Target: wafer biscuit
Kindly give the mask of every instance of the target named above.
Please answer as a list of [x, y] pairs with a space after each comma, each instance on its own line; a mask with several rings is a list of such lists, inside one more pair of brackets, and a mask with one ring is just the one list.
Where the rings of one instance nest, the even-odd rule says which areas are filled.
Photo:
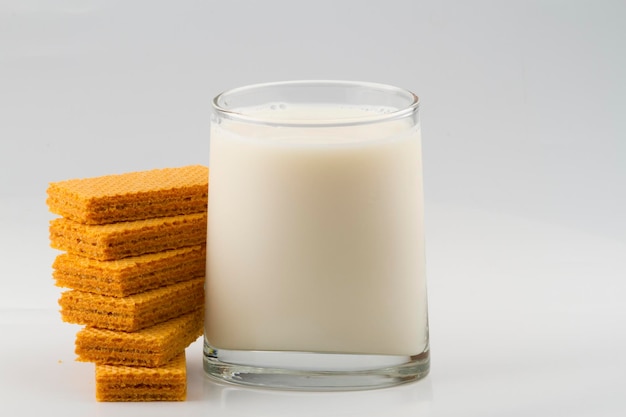
[[76, 255], [65, 253], [59, 254], [55, 259], [53, 265], [53, 275], [56, 286], [117, 297], [123, 297], [194, 278], [204, 276], [206, 265], [206, 252], [204, 244], [195, 246], [109, 261], [99, 261]]
[[76, 324], [82, 324], [99, 328], [132, 332], [148, 327], [203, 307], [204, 297], [204, 279], [200, 278], [174, 284], [125, 297], [114, 297], [73, 290], [63, 292], [58, 302], [61, 307], [61, 316], [63, 321]]
[[155, 367], [164, 365], [199, 337], [203, 331], [203, 310], [202, 309], [135, 332], [126, 332], [95, 328], [87, 326], [79, 331], [76, 336], [75, 352], [78, 356], [78, 360], [103, 364], [139, 366]]
[[187, 385], [186, 362], [185, 353], [183, 352], [164, 365], [156, 368], [106, 365], [96, 365], [95, 373], [96, 385], [96, 400], [103, 402], [111, 402], [168, 401], [182, 401], [186, 400]]
[[187, 214], [206, 211], [208, 196], [208, 168], [200, 165], [194, 165], [178, 168], [169, 168], [81, 179], [73, 179], [49, 184], [47, 203], [50, 211], [78, 222], [88, 224], [98, 224]]
[[64, 218], [56, 218], [49, 223], [50, 243], [52, 247], [74, 254], [98, 260], [111, 260], [202, 244], [206, 243], [207, 212], [193, 214], [100, 225], [86, 225]]

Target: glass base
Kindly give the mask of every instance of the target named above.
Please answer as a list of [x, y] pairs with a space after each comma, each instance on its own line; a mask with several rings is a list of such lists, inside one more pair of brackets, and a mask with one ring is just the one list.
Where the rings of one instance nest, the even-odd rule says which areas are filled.
[[322, 353], [272, 351], [250, 351], [217, 349], [209, 345], [205, 339], [203, 364], [206, 374], [221, 381], [250, 386], [291, 390], [352, 390], [382, 388], [419, 380], [428, 374], [430, 365], [429, 350], [415, 356], [402, 356]]

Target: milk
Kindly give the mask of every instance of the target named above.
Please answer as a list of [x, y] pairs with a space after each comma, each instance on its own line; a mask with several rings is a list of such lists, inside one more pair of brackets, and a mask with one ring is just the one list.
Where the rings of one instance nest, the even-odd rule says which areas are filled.
[[305, 127], [269, 126], [223, 119], [211, 125], [210, 194], [208, 212], [206, 305], [205, 334], [210, 345], [218, 349], [396, 355], [416, 355], [428, 348], [427, 314], [424, 266], [421, 143], [419, 125], [413, 126], [409, 118], [346, 127], [317, 125], [319, 119], [356, 122], [385, 115], [394, 109], [374, 108], [277, 105], [245, 110], [246, 114], [276, 122], [299, 121]]

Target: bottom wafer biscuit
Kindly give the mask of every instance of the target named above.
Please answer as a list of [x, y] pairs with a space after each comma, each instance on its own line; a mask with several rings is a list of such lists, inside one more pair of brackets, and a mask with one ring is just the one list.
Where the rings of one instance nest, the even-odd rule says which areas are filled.
[[126, 365], [136, 366], [155, 367], [164, 365], [198, 338], [203, 332], [203, 308], [159, 324], [134, 332], [127, 332], [85, 327], [77, 333], [75, 350], [79, 361], [95, 362], [97, 364]]
[[118, 365], [96, 365], [96, 397], [98, 401], [127, 402], [152, 401], [182, 401], [186, 400], [187, 383], [185, 355], [184, 351], [164, 365], [159, 367], [137, 367]]

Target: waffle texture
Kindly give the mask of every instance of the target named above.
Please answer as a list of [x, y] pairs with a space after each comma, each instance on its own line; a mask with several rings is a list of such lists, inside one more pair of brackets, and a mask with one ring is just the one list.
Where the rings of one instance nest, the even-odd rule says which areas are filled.
[[67, 253], [62, 253], [55, 258], [53, 265], [53, 275], [56, 286], [116, 297], [124, 297], [190, 279], [204, 276], [206, 265], [206, 250], [204, 244], [195, 246], [108, 261], [99, 261]]
[[206, 244], [207, 212], [192, 214], [99, 225], [87, 225], [64, 218], [58, 218], [51, 221], [49, 229], [50, 235], [50, 243], [53, 248], [65, 251], [69, 253], [102, 261], [111, 260], [185, 247]]
[[208, 168], [200, 165], [179, 167], [49, 183], [46, 202], [50, 211], [60, 216], [49, 223], [50, 246], [65, 252], [56, 257], [53, 264], [53, 275], [56, 286], [67, 288], [58, 299], [62, 321], [85, 325], [76, 335], [75, 350], [79, 361], [95, 362], [96, 366], [96, 400], [101, 401], [184, 401], [187, 389], [185, 349], [203, 333], [204, 309], [204, 277], [206, 265], [206, 242], [208, 187]]
[[50, 211], [78, 222], [88, 224], [99, 224], [157, 217], [162, 217], [206, 211], [208, 196], [208, 168], [200, 165], [193, 165], [177, 168], [169, 168], [89, 178], [75, 179], [50, 183], [47, 192], [47, 203]]
[[161, 367], [171, 360], [199, 337], [203, 331], [203, 308], [193, 312], [135, 332], [127, 332], [102, 329], [87, 326], [78, 332], [76, 338], [76, 352], [79, 361], [86, 361], [98, 364], [123, 365], [149, 367]]
[[62, 293], [58, 302], [61, 307], [61, 316], [63, 321], [76, 324], [81, 324], [99, 328], [132, 332], [157, 324], [201, 308], [204, 303], [204, 278], [200, 278], [178, 283], [125, 297], [112, 297], [75, 290], [66, 291]]
[[163, 401], [182, 401], [186, 400], [187, 384], [186, 361], [184, 351], [163, 366], [154, 368], [106, 365], [96, 365], [95, 373], [96, 385], [96, 399], [101, 402], [112, 401], [118, 402]]

